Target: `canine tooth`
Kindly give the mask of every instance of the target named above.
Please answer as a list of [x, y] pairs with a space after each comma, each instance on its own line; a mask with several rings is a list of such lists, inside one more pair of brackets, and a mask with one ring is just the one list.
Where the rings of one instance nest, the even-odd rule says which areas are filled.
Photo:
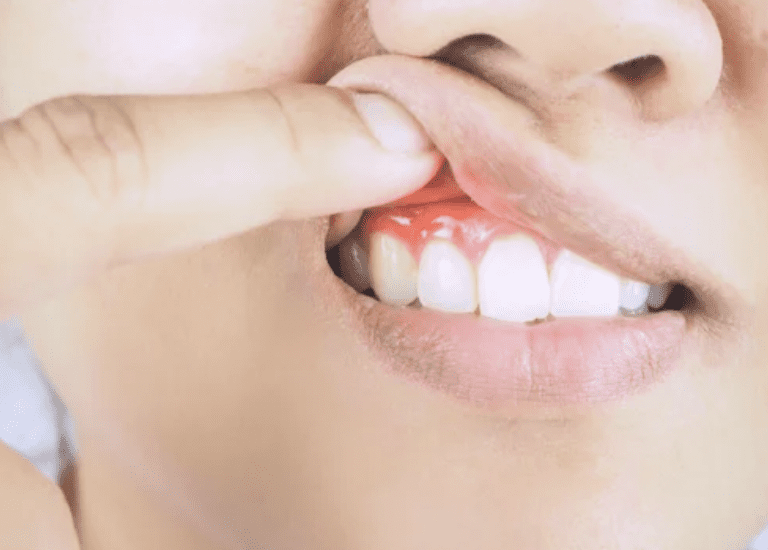
[[477, 307], [477, 292], [476, 275], [473, 267], [466, 257], [451, 242], [439, 239], [435, 239], [426, 245], [421, 256], [418, 278], [418, 297], [423, 307], [450, 312], [463, 313], [474, 312]]
[[339, 258], [341, 271], [345, 281], [357, 291], [362, 292], [370, 288], [370, 281], [368, 265], [368, 255], [359, 242], [351, 238], [346, 238], [339, 245]]
[[667, 300], [672, 290], [672, 284], [668, 283], [663, 283], [665, 284], [651, 286], [647, 302], [648, 306], [657, 309], [661, 308]]
[[500, 320], [521, 323], [547, 317], [549, 310], [550, 288], [546, 264], [537, 244], [533, 239], [524, 235], [514, 235], [495, 239], [488, 248], [478, 268], [478, 288], [480, 311], [481, 315]]
[[415, 300], [417, 296], [417, 289], [418, 267], [414, 259], [404, 244], [392, 236], [380, 232], [376, 232], [371, 235], [370, 244], [370, 274], [373, 289], [381, 302], [391, 305], [406, 306]]
[[645, 304], [650, 292], [650, 285], [637, 281], [626, 279], [621, 279], [620, 294], [619, 304], [621, 308], [628, 310], [638, 310]]
[[620, 277], [592, 263], [568, 250], [564, 250], [558, 257], [553, 266], [550, 277], [551, 296], [550, 301], [550, 313], [556, 317], [583, 316], [610, 316], [618, 314], [619, 303]]

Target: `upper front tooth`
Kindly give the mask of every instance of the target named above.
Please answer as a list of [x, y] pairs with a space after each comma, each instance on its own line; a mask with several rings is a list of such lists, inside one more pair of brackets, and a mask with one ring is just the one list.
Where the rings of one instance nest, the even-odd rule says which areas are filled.
[[547, 317], [549, 312], [550, 288], [546, 264], [537, 244], [533, 239], [524, 235], [514, 235], [495, 239], [488, 248], [478, 268], [478, 287], [480, 311], [483, 316], [511, 322], [525, 322]]
[[371, 235], [370, 246], [370, 274], [372, 286], [379, 300], [390, 305], [406, 306], [415, 300], [417, 296], [418, 265], [404, 244], [392, 236], [379, 232], [375, 232]]
[[440, 239], [435, 239], [426, 245], [421, 256], [418, 280], [418, 298], [424, 307], [450, 312], [465, 313], [474, 312], [477, 307], [476, 277], [474, 267], [458, 248], [450, 242]]
[[620, 277], [565, 249], [555, 261], [550, 276], [551, 295], [550, 304], [550, 313], [556, 317], [581, 316], [610, 316], [618, 314], [619, 303]]

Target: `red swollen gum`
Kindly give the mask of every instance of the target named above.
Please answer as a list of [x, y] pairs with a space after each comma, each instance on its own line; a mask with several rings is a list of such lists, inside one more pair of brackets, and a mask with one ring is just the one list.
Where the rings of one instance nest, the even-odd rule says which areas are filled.
[[434, 238], [442, 238], [451, 242], [460, 249], [473, 265], [478, 266], [488, 246], [496, 237], [523, 233], [530, 237], [538, 244], [547, 265], [551, 267], [562, 248], [525, 228], [508, 221], [497, 218], [473, 202], [467, 195], [427, 204], [391, 206], [369, 211], [364, 214], [359, 231], [366, 249], [372, 232], [381, 232], [389, 235], [404, 243], [418, 264], [424, 247]]

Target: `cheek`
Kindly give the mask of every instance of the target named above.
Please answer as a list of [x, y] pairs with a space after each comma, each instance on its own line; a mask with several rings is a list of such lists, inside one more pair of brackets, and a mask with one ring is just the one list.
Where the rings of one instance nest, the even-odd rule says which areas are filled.
[[[290, 470], [280, 457], [306, 455], [294, 424], [307, 394], [328, 394], [317, 389], [329, 383], [322, 378], [324, 326], [310, 293], [312, 262], [325, 260], [321, 222], [280, 223], [195, 252], [129, 266], [103, 276], [88, 287], [40, 308], [23, 320], [52, 382], [73, 414], [81, 442], [96, 442], [111, 461], [132, 469], [136, 464], [164, 464], [172, 471], [186, 471], [202, 484], [206, 479], [226, 494], [235, 495], [245, 487], [265, 482], [260, 478], [247, 483], [255, 459], [278, 477], [269, 483], [281, 484], [278, 473]], [[266, 489], [292, 494], [285, 486]], [[177, 487], [185, 484], [177, 478], [169, 482]]]
[[[51, 97], [76, 93], [114, 94], [119, 93], [185, 93], [222, 91], [259, 86], [283, 80], [304, 80], [321, 62], [334, 41], [336, 18], [333, 3], [326, 0], [260, 0], [248, 2], [243, 0], [174, 2], [81, 0], [76, 2], [54, 3], [42, 10], [38, 2], [16, 2], [6, 7], [0, 17], [0, 94], [4, 116], [15, 116], [27, 107]], [[28, 71], [29, 66], [41, 67], [40, 71]]]
[[296, 224], [278, 224], [195, 252], [131, 265], [103, 275], [88, 287], [57, 299], [25, 317], [25, 325], [52, 381], [75, 416], [81, 431], [106, 436], [115, 429], [136, 442], [156, 439], [168, 454], [192, 457], [199, 452], [200, 427], [216, 425], [214, 447], [230, 448], [241, 447], [242, 430], [226, 429], [234, 421], [249, 424], [247, 433], [259, 433], [258, 421], [273, 407], [280, 379], [312, 358], [313, 343], [323, 335], [313, 324], [312, 305], [301, 288], [302, 266], [299, 259]]

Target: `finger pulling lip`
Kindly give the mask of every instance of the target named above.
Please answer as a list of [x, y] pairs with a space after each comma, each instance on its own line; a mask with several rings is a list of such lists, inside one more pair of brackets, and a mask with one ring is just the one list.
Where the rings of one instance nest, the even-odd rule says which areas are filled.
[[386, 370], [476, 404], [495, 406], [510, 402], [526, 401], [561, 404], [599, 402], [621, 398], [658, 382], [674, 368], [687, 342], [706, 333], [708, 342], [733, 340], [745, 322], [744, 305], [738, 295], [671, 244], [660, 238], [644, 220], [600, 195], [592, 173], [547, 140], [534, 113], [487, 83], [436, 62], [400, 56], [384, 56], [365, 59], [348, 67], [328, 83], [364, 91], [384, 93], [396, 99], [417, 118], [446, 159], [448, 168], [437, 177], [452, 180], [459, 189], [489, 213], [527, 229], [623, 277], [652, 284], [680, 283], [689, 289], [696, 303], [679, 311], [666, 311], [638, 318], [560, 319], [529, 326], [478, 317], [387, 306], [358, 293], [337, 279], [351, 322], [370, 350], [380, 358]]
[[492, 86], [465, 73], [433, 61], [393, 55], [364, 59], [346, 68], [332, 79], [328, 84], [389, 95], [401, 103], [423, 126], [438, 149], [446, 157], [448, 170], [443, 170], [438, 177], [453, 179], [458, 188], [480, 206], [494, 215], [528, 229], [624, 277], [653, 284], [678, 282], [692, 289], [714, 289], [718, 286], [709, 273], [661, 238], [647, 223], [625, 208], [601, 196], [588, 169], [551, 144], [540, 128], [541, 122], [533, 112]]

